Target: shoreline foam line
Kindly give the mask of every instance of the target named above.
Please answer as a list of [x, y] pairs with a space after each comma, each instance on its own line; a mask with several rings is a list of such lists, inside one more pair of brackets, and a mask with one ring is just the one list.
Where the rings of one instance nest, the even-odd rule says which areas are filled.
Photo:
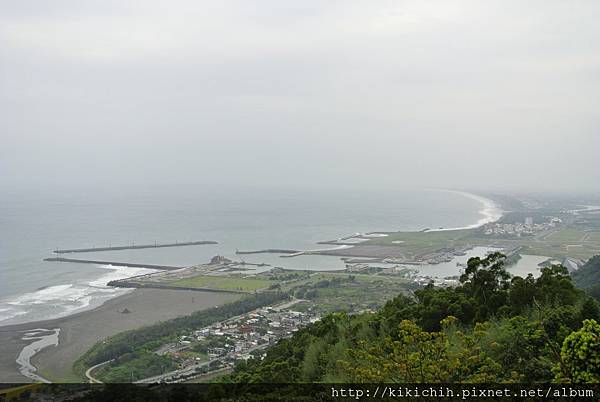
[[[107, 286], [110, 281], [139, 277], [161, 271], [142, 268], [134, 268], [106, 265], [100, 265], [99, 268], [104, 271], [100, 277], [93, 279], [89, 278], [81, 282], [75, 282], [44, 287], [31, 292], [24, 293], [16, 297], [0, 300], [0, 303], [6, 303], [9, 307], [0, 309], [0, 328], [9, 325], [18, 325], [42, 320], [63, 318], [78, 313], [92, 310], [107, 301], [133, 291], [133, 289], [118, 288]], [[33, 311], [37, 305], [56, 305], [60, 310], [51, 311], [41, 316]]]
[[480, 227], [486, 224], [498, 221], [504, 214], [504, 212], [496, 202], [488, 198], [468, 192], [455, 190], [439, 190], [442, 191], [449, 192], [461, 195], [464, 197], [472, 199], [481, 203], [483, 208], [479, 210], [479, 214], [483, 216], [483, 217], [473, 224], [467, 226], [454, 228], [449, 228], [433, 229], [427, 230], [428, 232], [443, 231], [457, 230], [472, 229]]

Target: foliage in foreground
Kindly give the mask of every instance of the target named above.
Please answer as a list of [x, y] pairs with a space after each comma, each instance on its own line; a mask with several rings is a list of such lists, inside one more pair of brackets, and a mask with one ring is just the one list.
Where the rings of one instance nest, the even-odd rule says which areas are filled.
[[557, 370], [557, 378], [562, 379], [571, 380], [577, 383], [596, 383], [600, 382], [600, 325], [594, 320], [585, 320], [581, 329], [569, 335], [564, 341], [561, 353], [562, 362], [565, 369], [565, 374], [561, 371]]
[[436, 288], [432, 284], [416, 292], [414, 298], [400, 296], [390, 301], [376, 314], [348, 315], [344, 313], [331, 314], [269, 349], [265, 358], [238, 364], [226, 381], [247, 383], [268, 382], [478, 382], [600, 382], [599, 366], [598, 325], [600, 321], [600, 309], [595, 301], [573, 285], [566, 268], [558, 265], [543, 269], [539, 278], [510, 277], [504, 268], [504, 256], [497, 253], [484, 258], [471, 258], [457, 288]]

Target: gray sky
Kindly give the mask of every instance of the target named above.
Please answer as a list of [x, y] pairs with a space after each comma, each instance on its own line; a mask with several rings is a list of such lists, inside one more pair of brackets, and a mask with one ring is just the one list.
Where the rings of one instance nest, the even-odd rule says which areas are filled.
[[226, 184], [399, 187], [413, 185], [475, 189], [600, 190], [600, 2], [595, 0], [401, 1], [152, 1], [19, 0], [0, 4], [0, 183], [6, 188], [53, 185], [57, 182], [127, 185]]

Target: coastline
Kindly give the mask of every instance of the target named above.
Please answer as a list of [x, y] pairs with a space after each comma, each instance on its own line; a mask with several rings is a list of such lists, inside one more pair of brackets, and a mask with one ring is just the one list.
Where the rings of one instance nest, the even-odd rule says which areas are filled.
[[[142, 289], [122, 289], [117, 295], [78, 309], [74, 312], [42, 321], [37, 320], [11, 324], [0, 324], [0, 378], [4, 381], [13, 381], [74, 380], [74, 374], [71, 370], [73, 363], [96, 342], [116, 333], [194, 312], [221, 302], [239, 297], [231, 294], [195, 291], [193, 297], [188, 291], [174, 290]], [[473, 229], [502, 218], [503, 213], [498, 204], [491, 199], [467, 192], [452, 190], [437, 190], [456, 193], [479, 202], [482, 206], [478, 213], [483, 217], [475, 223], [465, 227], [432, 229], [427, 231], [444, 231]], [[328, 249], [306, 250], [298, 254], [322, 253], [335, 255], [341, 251], [354, 248], [354, 245], [342, 245]], [[105, 267], [114, 271], [89, 284], [105, 287], [104, 278], [114, 276], [136, 276], [115, 267]], [[56, 331], [56, 343], [45, 342], [28, 334], [36, 331]], [[368, 236], [373, 237], [386, 236], [385, 233], [369, 232]], [[125, 309], [133, 311], [130, 315], [121, 313]], [[45, 373], [50, 374], [48, 378], [44, 377]]]
[[[7, 308], [0, 309], [0, 327], [19, 324], [31, 323], [47, 318], [55, 319], [93, 310], [107, 301], [121, 296], [132, 290], [114, 288], [106, 285], [113, 280], [124, 279], [145, 273], [155, 272], [154, 270], [143, 268], [133, 268], [105, 265], [97, 265], [104, 273], [99, 277], [87, 282], [75, 282], [46, 286], [30, 292], [17, 295], [11, 300], [7, 302]], [[446, 231], [477, 228], [487, 223], [498, 220], [502, 215], [502, 211], [494, 201], [479, 195], [463, 191], [447, 189], [430, 189], [434, 191], [454, 193], [478, 202], [482, 205], [478, 211], [481, 216], [477, 222], [461, 227], [431, 229], [427, 231]], [[309, 248], [297, 251], [288, 257], [299, 255], [321, 254], [325, 255], [338, 253], [342, 256], [356, 246], [361, 246], [362, 242], [348, 243], [338, 241], [332, 242], [317, 242], [331, 245], [335, 247], [321, 248]], [[47, 306], [60, 305], [61, 310], [45, 308], [46, 314], [30, 313], [29, 306]], [[379, 232], [385, 236], [383, 232], [373, 231], [361, 235], [366, 239], [370, 237], [375, 238]]]
[[[45, 286], [34, 291], [21, 294], [17, 296], [8, 303], [14, 311], [4, 311], [0, 321], [0, 328], [13, 325], [26, 324], [49, 319], [57, 319], [92, 310], [100, 306], [105, 302], [129, 293], [131, 289], [121, 289], [108, 286], [109, 282], [113, 280], [124, 279], [139, 275], [156, 272], [156, 270], [144, 268], [136, 268], [107, 265], [96, 265], [100, 276], [86, 281]], [[42, 319], [35, 317], [22, 318], [27, 316], [27, 311], [17, 311], [21, 305], [38, 304], [46, 304], [50, 305], [65, 300], [73, 301], [73, 305], [61, 311], [54, 313]]]
[[[79, 381], [72, 369], [73, 363], [95, 343], [117, 333], [185, 315], [231, 301], [240, 295], [211, 292], [147, 289], [136, 289], [123, 295], [107, 300], [101, 305], [91, 310], [83, 311], [67, 316], [48, 320], [4, 326], [0, 327], [0, 377], [3, 382], [12, 382], [17, 383], [39, 381], [35, 376], [39, 376], [50, 381], [59, 382]], [[29, 357], [29, 364], [34, 367], [29, 378], [22, 374], [23, 364], [16, 363], [24, 348], [33, 344], [38, 338], [33, 339], [26, 334], [41, 331], [51, 332], [59, 329], [58, 345], [47, 344]], [[126, 308], [130, 313], [123, 313]]]
[[446, 228], [433, 229], [427, 230], [428, 232], [459, 230], [474, 229], [482, 226], [486, 224], [495, 222], [502, 218], [504, 212], [498, 203], [491, 199], [469, 192], [456, 190], [447, 190], [441, 189], [441, 191], [459, 194], [467, 198], [480, 202], [483, 208], [479, 210], [479, 214], [483, 216], [475, 223], [464, 227]]

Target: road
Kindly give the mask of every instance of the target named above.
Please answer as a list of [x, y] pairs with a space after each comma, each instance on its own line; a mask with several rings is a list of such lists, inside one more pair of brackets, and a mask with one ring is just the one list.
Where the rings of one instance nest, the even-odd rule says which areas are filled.
[[[134, 382], [137, 383], [152, 383], [165, 382], [166, 378], [179, 377], [191, 374], [195, 374], [196, 369], [204, 367], [214, 362], [221, 360], [228, 356], [221, 356], [223, 357], [192, 365], [185, 368], [176, 370], [163, 374], [142, 379]], [[92, 371], [101, 366], [112, 362], [114, 359], [103, 362], [89, 368], [85, 373], [90, 383], [103, 383], [91, 375]], [[279, 310], [287, 308], [303, 300], [294, 298], [290, 301], [272, 307]], [[219, 323], [224, 324], [238, 319], [242, 316], [257, 310], [253, 310], [238, 316], [231, 317]], [[245, 353], [249, 353], [253, 351], [265, 348], [271, 344], [266, 343], [249, 349], [243, 352]]]
[[273, 309], [279, 311], [290, 307], [296, 304], [307, 300], [292, 298], [294, 299], [286, 303], [273, 307]]
[[[196, 364], [186, 367], [182, 369], [175, 370], [170, 372], [136, 381], [133, 383], [155, 383], [168, 382], [169, 379], [173, 379], [177, 380], [181, 377], [197, 374], [196, 371], [198, 369], [209, 365], [214, 362], [222, 360], [234, 354], [235, 353], [229, 353], [231, 354], [214, 359], [204, 362]], [[264, 349], [272, 344], [266, 343], [267, 344], [258, 345], [243, 352], [246, 353], [250, 353], [257, 350]], [[187, 380], [188, 378], [184, 378]]]
[[92, 376], [92, 371], [102, 366], [112, 362], [115, 359], [110, 359], [112, 360], [102, 362], [93, 366], [86, 370], [85, 375], [88, 379], [90, 384], [91, 383], [95, 383], [100, 384], [103, 382]]

